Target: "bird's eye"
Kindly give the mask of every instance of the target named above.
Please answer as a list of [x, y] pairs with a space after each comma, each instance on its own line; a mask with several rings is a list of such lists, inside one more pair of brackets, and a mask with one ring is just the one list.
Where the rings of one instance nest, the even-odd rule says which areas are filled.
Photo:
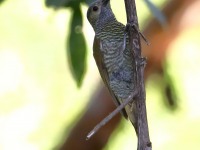
[[93, 8], [93, 11], [97, 11], [98, 9], [97, 5], [96, 7], [95, 5]]

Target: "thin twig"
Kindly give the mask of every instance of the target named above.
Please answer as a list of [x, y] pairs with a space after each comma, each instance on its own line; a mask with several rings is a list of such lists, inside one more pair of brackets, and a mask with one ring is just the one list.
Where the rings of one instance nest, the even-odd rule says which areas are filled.
[[105, 118], [99, 123], [94, 127], [94, 129], [89, 132], [86, 138], [86, 140], [89, 140], [96, 132], [97, 134], [97, 131], [107, 123], [117, 114], [123, 109], [124, 109], [125, 106], [133, 101], [133, 97], [135, 97], [137, 93], [136, 89], [125, 101], [122, 102], [124, 103], [122, 103], [112, 112]]

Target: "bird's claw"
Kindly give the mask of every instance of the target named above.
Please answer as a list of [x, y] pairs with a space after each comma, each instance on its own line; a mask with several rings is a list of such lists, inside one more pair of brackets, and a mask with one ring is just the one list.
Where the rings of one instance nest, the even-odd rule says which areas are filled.
[[134, 22], [129, 22], [131, 23], [127, 23], [125, 29], [125, 33], [126, 35], [130, 27], [132, 27], [142, 38], [146, 43], [148, 45], [150, 45], [150, 43], [147, 39], [142, 33]]

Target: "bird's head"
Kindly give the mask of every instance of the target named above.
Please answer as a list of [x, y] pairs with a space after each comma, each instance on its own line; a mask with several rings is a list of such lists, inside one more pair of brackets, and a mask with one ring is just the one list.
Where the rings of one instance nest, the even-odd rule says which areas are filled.
[[88, 20], [94, 29], [95, 31], [97, 27], [97, 25], [102, 25], [106, 23], [108, 21], [112, 19], [116, 19], [115, 18], [110, 6], [110, 0], [98, 0], [94, 2], [89, 6], [87, 13], [87, 16]]

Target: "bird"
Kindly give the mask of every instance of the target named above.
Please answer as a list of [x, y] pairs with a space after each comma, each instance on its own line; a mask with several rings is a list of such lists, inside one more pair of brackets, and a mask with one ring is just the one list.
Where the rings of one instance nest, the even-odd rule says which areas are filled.
[[[118, 106], [129, 97], [132, 93], [136, 86], [135, 79], [136, 75], [134, 67], [134, 59], [129, 44], [129, 40], [128, 36], [125, 32], [127, 27], [122, 23], [118, 22], [111, 8], [110, 0], [97, 0], [90, 4], [87, 13], [87, 18], [93, 29], [95, 34], [93, 45], [93, 55], [101, 77], [105, 85], [108, 89], [116, 105]], [[137, 135], [138, 130], [137, 129], [137, 121], [136, 117], [137, 115], [135, 102], [132, 102], [126, 106], [121, 112], [125, 118], [130, 120], [134, 127]]]

